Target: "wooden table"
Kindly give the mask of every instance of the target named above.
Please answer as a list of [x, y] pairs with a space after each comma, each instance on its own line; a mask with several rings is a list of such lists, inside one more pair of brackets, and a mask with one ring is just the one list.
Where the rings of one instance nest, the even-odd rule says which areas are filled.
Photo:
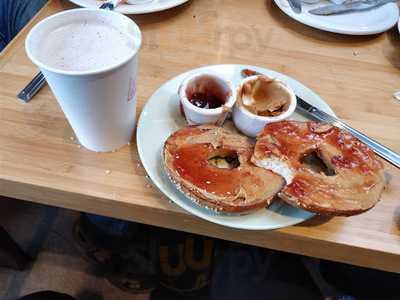
[[[14, 198], [197, 233], [259, 246], [385, 270], [400, 272], [400, 170], [387, 166], [390, 182], [378, 205], [369, 212], [350, 218], [332, 218], [316, 217], [299, 225], [272, 231], [248, 231], [225, 228], [202, 220], [186, 213], [170, 202], [150, 185], [138, 157], [135, 142], [114, 153], [99, 154], [83, 149], [73, 138], [73, 134], [50, 90], [46, 87], [27, 105], [16, 99], [17, 93], [38, 71], [24, 54], [24, 38], [34, 23], [71, 5], [66, 2], [54, 0], [48, 3], [37, 16], [1, 54], [0, 63], [0, 194]], [[362, 37], [342, 36], [319, 31], [302, 25], [288, 18], [271, 1], [255, 0], [244, 1], [228, 0], [194, 0], [182, 6], [165, 12], [133, 17], [143, 31], [144, 41], [140, 56], [140, 76], [138, 90], [139, 113], [149, 96], [169, 78], [192, 68], [210, 64], [227, 63], [254, 64], [279, 71], [295, 78], [313, 89], [327, 101], [339, 116], [350, 124], [395, 150], [400, 152], [400, 105], [391, 95], [400, 88], [400, 37], [395, 29], [380, 35]]]

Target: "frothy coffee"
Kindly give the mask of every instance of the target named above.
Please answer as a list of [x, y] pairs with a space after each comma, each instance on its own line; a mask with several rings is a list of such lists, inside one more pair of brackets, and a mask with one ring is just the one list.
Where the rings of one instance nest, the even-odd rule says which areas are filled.
[[132, 55], [136, 48], [134, 39], [130, 36], [107, 23], [107, 21], [99, 17], [90, 19], [76, 20], [70, 23], [64, 24], [47, 33], [46, 37], [41, 42], [41, 48], [38, 54], [38, 59], [50, 67], [67, 71], [94, 71], [118, 64], [122, 62]]

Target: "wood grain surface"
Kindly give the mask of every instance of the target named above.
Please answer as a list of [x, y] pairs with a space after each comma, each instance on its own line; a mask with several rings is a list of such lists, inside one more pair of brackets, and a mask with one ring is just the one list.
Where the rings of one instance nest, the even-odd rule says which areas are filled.
[[[135, 142], [113, 153], [93, 153], [79, 146], [65, 118], [48, 87], [44, 88], [29, 104], [18, 101], [16, 95], [38, 70], [25, 55], [24, 38], [33, 24], [47, 16], [73, 6], [65, 1], [53, 0], [48, 3], [37, 16], [1, 54], [0, 61], [0, 194], [5, 196], [181, 230], [254, 245], [385, 270], [400, 272], [400, 170], [387, 166], [389, 184], [377, 206], [363, 215], [347, 218], [332, 218], [316, 217], [299, 225], [272, 231], [246, 231], [227, 228], [207, 222], [186, 213], [170, 202], [151, 185], [139, 160]], [[338, 115], [351, 125], [400, 153], [400, 102], [393, 99], [392, 94], [400, 89], [400, 36], [395, 28], [383, 34], [370, 36], [342, 36], [312, 29], [287, 18], [271, 1], [255, 0], [244, 1], [228, 0], [193, 0], [175, 9], [147, 15], [132, 16], [143, 32], [144, 41], [140, 54], [140, 71], [138, 85], [138, 114], [152, 93], [167, 80], [189, 69], [205, 65], [224, 63], [252, 64], [268, 68], [287, 74], [308, 86], [325, 99]]]

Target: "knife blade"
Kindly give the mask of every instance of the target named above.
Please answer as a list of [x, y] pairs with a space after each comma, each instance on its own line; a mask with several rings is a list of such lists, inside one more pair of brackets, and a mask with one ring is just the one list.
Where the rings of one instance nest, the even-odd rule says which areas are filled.
[[296, 96], [297, 98], [297, 105], [296, 109], [298, 109], [305, 114], [311, 116], [316, 119], [323, 122], [329, 123], [350, 133], [372, 149], [375, 153], [384, 159], [398, 168], [400, 168], [400, 154], [397, 153], [355, 129], [335, 117], [328, 114], [323, 111], [318, 109], [302, 99]]
[[291, 8], [295, 13], [300, 14], [302, 11], [302, 5], [301, 0], [288, 0], [288, 2]]
[[307, 11], [311, 14], [318, 15], [325, 15], [323, 16], [329, 15], [338, 14], [347, 12], [362, 11], [370, 9], [384, 5], [388, 3], [395, 2], [395, 0], [363, 0], [359, 1], [347, 1], [342, 4], [331, 4], [327, 5], [314, 9]]

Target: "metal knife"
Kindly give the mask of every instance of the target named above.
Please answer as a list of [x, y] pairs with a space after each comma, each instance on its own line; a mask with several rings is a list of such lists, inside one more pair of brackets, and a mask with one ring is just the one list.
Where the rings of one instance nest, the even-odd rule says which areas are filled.
[[[39, 71], [35, 76], [20, 92], [17, 96], [17, 98], [25, 102], [29, 102], [46, 83], [46, 81], [43, 74]], [[99, 8], [99, 9], [103, 9], [114, 10], [114, 8], [122, 1], [118, 0], [113, 0], [103, 3]]]
[[[353, 128], [343, 122], [335, 117], [330, 115], [319, 109], [313, 106], [304, 100], [297, 96], [297, 103], [296, 110], [305, 115], [313, 117], [313, 118], [323, 122], [329, 123], [337, 127], [347, 131], [356, 137], [361, 141], [368, 146], [378, 155], [390, 163], [400, 169], [400, 154], [396, 153], [385, 146], [376, 141]], [[246, 77], [256, 75], [263, 75], [256, 71], [248, 69], [244, 69], [240, 72], [242, 77]]]
[[372, 149], [375, 153], [389, 162], [398, 168], [400, 168], [400, 154], [393, 151], [383, 145], [346, 124], [342, 121], [333, 116], [332, 116], [313, 106], [297, 96], [297, 106], [296, 108], [307, 115], [311, 116], [320, 121], [329, 123], [333, 125], [349, 132], [361, 141]]
[[371, 0], [351, 1], [348, 0], [342, 4], [331, 4], [307, 11], [311, 14], [318, 15], [325, 15], [323, 16], [330, 15], [358, 11], [362, 11], [370, 9], [384, 5], [388, 3], [395, 2], [395, 0]]
[[288, 0], [288, 2], [291, 8], [294, 12], [298, 14], [302, 12], [302, 5], [301, 0]]

